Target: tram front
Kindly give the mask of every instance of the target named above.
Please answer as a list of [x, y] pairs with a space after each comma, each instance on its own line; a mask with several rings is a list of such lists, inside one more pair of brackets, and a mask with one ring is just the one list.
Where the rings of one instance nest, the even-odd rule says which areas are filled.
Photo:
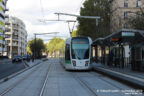
[[82, 37], [74, 37], [76, 38], [72, 38], [71, 49], [71, 54], [72, 54], [71, 56], [72, 60], [73, 68], [79, 70], [89, 70], [91, 67], [90, 61], [91, 55], [91, 42], [92, 42], [90, 38]]

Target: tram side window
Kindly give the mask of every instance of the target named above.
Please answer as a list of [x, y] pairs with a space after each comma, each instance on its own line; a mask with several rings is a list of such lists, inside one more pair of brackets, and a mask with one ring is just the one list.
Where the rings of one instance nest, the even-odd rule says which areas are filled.
[[66, 45], [65, 51], [66, 49], [65, 54], [65, 60], [70, 60], [70, 46], [71, 45], [67, 44]]

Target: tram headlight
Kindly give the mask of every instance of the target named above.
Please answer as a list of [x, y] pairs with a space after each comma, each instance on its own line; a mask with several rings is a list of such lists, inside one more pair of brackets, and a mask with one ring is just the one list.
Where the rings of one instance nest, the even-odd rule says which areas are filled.
[[89, 61], [85, 61], [85, 66], [88, 66]]
[[76, 67], [76, 61], [72, 61], [74, 67], [75, 65]]

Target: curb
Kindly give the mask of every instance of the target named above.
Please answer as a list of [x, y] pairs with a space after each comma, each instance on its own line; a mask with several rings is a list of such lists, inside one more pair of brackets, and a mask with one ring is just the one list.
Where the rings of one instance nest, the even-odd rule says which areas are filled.
[[[36, 64], [26, 68], [17, 72], [13, 74], [8, 76], [1, 79], [0, 78], [0, 83], [6, 82], [7, 81], [12, 78], [13, 78], [22, 73], [28, 70], [29, 69], [30, 69], [38, 65], [44, 61], [42, 61], [37, 63]], [[28, 65], [27, 63], [26, 65]]]
[[124, 83], [133, 87], [138, 88], [142, 88], [140, 89], [144, 90], [144, 79], [139, 78], [132, 76], [122, 73], [114, 71], [111, 70], [98, 67], [97, 67], [92, 68], [96, 71], [100, 72], [101, 73], [109, 76], [119, 80]]

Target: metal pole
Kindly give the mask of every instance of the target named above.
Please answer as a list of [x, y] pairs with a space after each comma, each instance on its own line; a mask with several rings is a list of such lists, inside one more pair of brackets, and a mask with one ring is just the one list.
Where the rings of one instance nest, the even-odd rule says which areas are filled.
[[71, 37], [72, 37], [72, 34], [69, 23], [68, 21], [68, 26]]
[[3, 35], [3, 39], [2, 50], [2, 55], [3, 57], [4, 45], [4, 32]]
[[[74, 29], [75, 23], [77, 21], [67, 21], [69, 30], [71, 36], [72, 38], [72, 33]], [[72, 29], [70, 27], [70, 22], [74, 22]]]
[[[98, 33], [98, 19], [96, 19], [96, 33]], [[96, 35], [96, 37], [97, 37], [97, 36]]]
[[95, 48], [95, 57], [97, 63], [98, 57], [98, 45], [96, 45]]
[[52, 34], [56, 34], [60, 32], [52, 32], [50, 33], [34, 33], [34, 51], [33, 56], [36, 58], [37, 53], [36, 55], [37, 52], [36, 51], [36, 35], [41, 35]]
[[34, 41], [35, 39], [34, 44], [34, 56], [36, 59], [36, 35], [35, 33], [35, 37]]
[[9, 55], [9, 48], [7, 43], [7, 58]]
[[56, 13], [54, 14], [61, 15], [65, 15], [77, 17], [81, 18], [85, 18], [96, 19], [100, 19], [100, 16], [82, 16], [73, 14], [63, 13]]
[[23, 54], [23, 47], [22, 44], [23, 46], [22, 41], [22, 37], [21, 39], [21, 57]]
[[4, 47], [4, 39], [5, 41], [4, 36], [6, 34], [2, 33], [4, 34], [0, 34], [1, 37], [2, 35], [3, 40], [2, 41], [3, 45], [2, 43], [2, 50], [1, 53], [2, 51], [2, 55], [3, 57], [3, 53], [4, 49], [3, 51]]
[[[58, 15], [58, 16], [61, 15], [65, 15], [72, 16], [80, 18], [87, 18], [92, 19], [96, 19], [96, 29], [98, 32], [98, 19], [100, 19], [100, 16], [82, 16], [73, 14], [63, 13], [54, 13]], [[96, 35], [96, 37], [97, 37], [97, 36]]]

